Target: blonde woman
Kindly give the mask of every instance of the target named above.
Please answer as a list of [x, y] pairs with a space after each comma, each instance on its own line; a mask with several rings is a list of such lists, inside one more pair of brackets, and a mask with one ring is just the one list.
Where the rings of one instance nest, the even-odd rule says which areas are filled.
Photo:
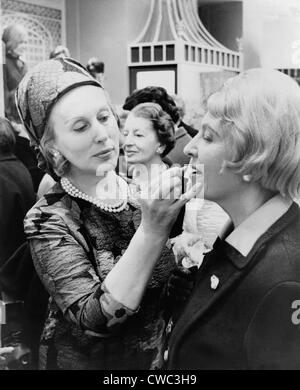
[[203, 120], [201, 132], [187, 145], [185, 150], [191, 158], [190, 165], [194, 175], [201, 180], [204, 171], [204, 197], [218, 203], [230, 216], [234, 226], [214, 243], [214, 250], [206, 255], [198, 273], [193, 292], [171, 334], [168, 348], [164, 354], [167, 368], [173, 369], [300, 369], [299, 307], [300, 285], [300, 208], [292, 199], [299, 198], [300, 188], [300, 89], [296, 82], [286, 75], [274, 70], [251, 69], [233, 78], [208, 99], [208, 111]]

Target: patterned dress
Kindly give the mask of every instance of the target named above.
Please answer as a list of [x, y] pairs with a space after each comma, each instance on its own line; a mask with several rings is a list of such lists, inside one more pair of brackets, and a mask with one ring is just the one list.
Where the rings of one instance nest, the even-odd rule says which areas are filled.
[[88, 202], [71, 197], [61, 188], [60, 184], [56, 184], [28, 213], [25, 222], [25, 232], [29, 241], [35, 267], [43, 283], [50, 295], [48, 311], [40, 346], [40, 369], [149, 369], [157, 367], [156, 357], [160, 355], [164, 326], [163, 314], [161, 303], [166, 281], [174, 267], [174, 258], [171, 250], [165, 247], [150, 279], [138, 312], [132, 312], [114, 299], [107, 290], [104, 281], [106, 276], [124, 253], [140, 222], [140, 210], [129, 202], [129, 209], [118, 213], [110, 213], [102, 210]]

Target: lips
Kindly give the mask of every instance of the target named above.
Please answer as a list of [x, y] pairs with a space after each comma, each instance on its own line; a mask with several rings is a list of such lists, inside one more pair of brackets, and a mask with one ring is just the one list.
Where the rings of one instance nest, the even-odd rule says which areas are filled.
[[203, 174], [204, 170], [203, 164], [195, 164], [197, 165], [193, 165], [189, 166], [191, 167], [191, 173], [194, 174]]
[[194, 184], [199, 180], [203, 180], [203, 165], [201, 164], [190, 164], [187, 168], [185, 172], [184, 176], [187, 180], [192, 182]]
[[137, 153], [136, 151], [129, 150], [125, 150], [125, 155], [129, 157]]
[[104, 149], [98, 153], [93, 156], [95, 157], [103, 157], [101, 158], [109, 156], [114, 149], [115, 148], [112, 147]]

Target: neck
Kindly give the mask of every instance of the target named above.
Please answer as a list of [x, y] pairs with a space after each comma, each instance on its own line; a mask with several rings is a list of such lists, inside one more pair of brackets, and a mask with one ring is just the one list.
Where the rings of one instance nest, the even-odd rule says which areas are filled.
[[253, 213], [265, 203], [275, 195], [275, 193], [271, 191], [262, 188], [254, 184], [255, 185], [248, 185], [242, 193], [238, 193], [230, 199], [223, 201], [218, 204], [229, 214], [235, 228], [239, 225], [245, 220]]
[[[105, 177], [99, 177], [94, 174], [82, 173], [84, 172], [71, 171], [66, 177], [68, 178], [73, 185], [83, 192], [90, 196], [95, 197], [96, 197], [96, 189], [100, 187], [105, 185], [104, 182]], [[100, 183], [103, 182], [103, 184]]]

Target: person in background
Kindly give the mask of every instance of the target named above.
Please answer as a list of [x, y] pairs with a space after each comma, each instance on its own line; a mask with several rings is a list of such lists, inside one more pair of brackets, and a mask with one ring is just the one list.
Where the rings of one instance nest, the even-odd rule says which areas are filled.
[[163, 159], [175, 145], [174, 128], [174, 124], [171, 118], [162, 108], [158, 103], [141, 103], [134, 107], [130, 112], [125, 122], [124, 127], [122, 132], [123, 136], [123, 148], [127, 164], [133, 180], [133, 188], [138, 185], [139, 191], [143, 188], [146, 190], [152, 179], [170, 167], [164, 163]]
[[40, 346], [40, 369], [147, 369], [156, 367], [156, 357], [161, 348], [164, 328], [164, 321], [161, 314], [160, 301], [169, 275], [174, 266], [174, 258], [166, 243], [173, 224], [180, 210], [196, 189], [182, 196], [180, 169], [176, 168], [163, 173], [162, 184], [154, 186], [150, 199], [140, 199], [141, 208], [137, 208], [130, 202], [127, 183], [115, 173], [119, 152], [119, 130], [116, 118], [107, 94], [98, 82], [77, 62], [68, 58], [58, 58], [40, 63], [31, 70], [25, 80], [20, 84], [17, 92], [18, 108], [31, 139], [36, 146], [40, 163], [58, 183], [27, 213], [24, 225], [34, 264], [41, 281], [50, 295], [49, 305]]
[[0, 267], [4, 264], [20, 245], [26, 241], [23, 224], [23, 220], [28, 210], [33, 206], [36, 201], [36, 197], [30, 175], [28, 171], [21, 161], [17, 159], [14, 154], [15, 138], [14, 131], [10, 122], [5, 118], [0, 118]]
[[57, 58], [58, 57], [62, 57], [62, 58], [66, 57], [70, 57], [70, 52], [68, 48], [62, 45], [58, 45], [51, 51], [49, 55], [49, 59]]
[[164, 88], [156, 86], [150, 86], [134, 91], [131, 95], [127, 97], [123, 106], [123, 109], [127, 110], [131, 110], [138, 104], [146, 102], [153, 102], [161, 105], [162, 109], [169, 114], [175, 125], [175, 147], [165, 156], [172, 164], [176, 164], [183, 166], [189, 163], [189, 159], [183, 152], [183, 148], [192, 138], [186, 131], [182, 125], [182, 115], [183, 111], [176, 104], [172, 96], [168, 94]]
[[27, 48], [26, 46], [28, 38], [27, 30], [22, 25], [14, 24], [6, 27], [3, 32], [2, 36], [2, 40], [5, 47], [5, 62], [3, 66], [4, 97], [5, 115], [10, 121], [15, 131], [15, 144], [13, 153], [19, 158], [27, 168], [31, 175], [35, 192], [37, 192], [39, 184], [43, 176], [43, 174], [38, 167], [36, 157], [34, 152], [30, 146], [28, 137], [24, 129], [17, 111], [15, 100], [15, 92], [18, 85], [26, 73], [28, 69], [24, 59], [24, 55]]
[[4, 100], [5, 112], [5, 116], [10, 120], [16, 123], [21, 123], [16, 107], [15, 100], [15, 92], [16, 88], [26, 73], [28, 69], [26, 64], [24, 58], [28, 36], [27, 31], [21, 24], [13, 24], [8, 26], [3, 30], [2, 39], [5, 51], [5, 62], [3, 66]]
[[300, 197], [300, 90], [298, 84], [288, 76], [276, 70], [250, 69], [227, 81], [222, 88], [208, 99], [208, 111], [203, 119], [201, 132], [186, 146], [185, 151], [191, 158], [190, 166], [193, 176], [204, 181], [204, 197], [218, 203], [229, 215], [233, 224], [215, 243], [212, 251], [205, 256], [197, 275], [194, 289], [179, 319], [171, 331], [168, 348], [164, 354], [167, 369], [185, 369], [205, 370], [300, 369], [299, 307], [300, 285], [300, 208], [293, 200]]
[[89, 59], [87, 63], [86, 68], [88, 71], [100, 84], [104, 86], [105, 77], [104, 72], [104, 67], [105, 69], [104, 63], [99, 60], [98, 58], [94, 57], [93, 57]]
[[198, 130], [189, 125], [184, 122], [184, 118], [186, 114], [186, 104], [184, 100], [181, 96], [177, 95], [172, 95], [172, 97], [174, 100], [179, 110], [179, 114], [181, 119], [179, 124], [178, 127], [183, 127], [190, 136], [192, 138], [194, 137], [198, 134]]
[[16, 157], [23, 163], [28, 170], [31, 176], [35, 193], [37, 193], [40, 183], [44, 175], [42, 171], [38, 166], [36, 155], [32, 147], [31, 147], [29, 138], [22, 124], [11, 123], [13, 127], [15, 135], [15, 144], [13, 152]]

